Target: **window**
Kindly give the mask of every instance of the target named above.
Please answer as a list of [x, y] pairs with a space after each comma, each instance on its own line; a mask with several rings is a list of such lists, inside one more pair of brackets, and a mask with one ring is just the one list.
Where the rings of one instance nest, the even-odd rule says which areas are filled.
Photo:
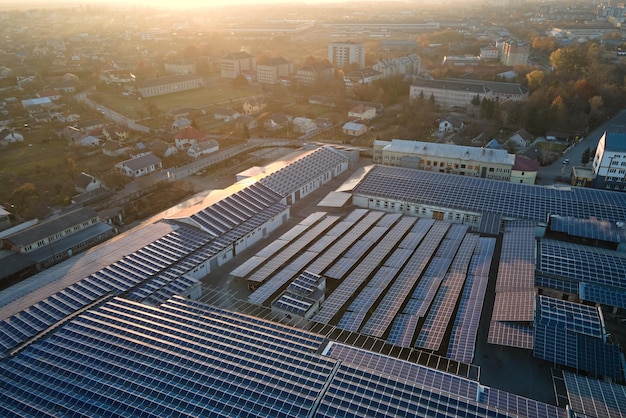
[[489, 172], [494, 172], [494, 168], [492, 167], [490, 167], [489, 170]]

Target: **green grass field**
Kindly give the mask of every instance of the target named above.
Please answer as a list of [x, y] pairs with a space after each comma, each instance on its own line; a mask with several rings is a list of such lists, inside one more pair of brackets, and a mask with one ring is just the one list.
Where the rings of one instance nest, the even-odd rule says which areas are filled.
[[181, 92], [147, 98], [139, 100], [135, 97], [131, 96], [124, 96], [118, 92], [98, 92], [91, 95], [90, 98], [99, 103], [117, 112], [134, 119], [139, 119], [150, 116], [150, 109], [154, 104], [159, 113], [166, 112], [172, 109], [189, 106], [194, 107], [200, 107], [221, 104], [228, 105], [230, 101], [260, 94], [260, 90], [254, 87], [240, 88], [233, 87], [229, 82], [224, 82], [219, 84]]

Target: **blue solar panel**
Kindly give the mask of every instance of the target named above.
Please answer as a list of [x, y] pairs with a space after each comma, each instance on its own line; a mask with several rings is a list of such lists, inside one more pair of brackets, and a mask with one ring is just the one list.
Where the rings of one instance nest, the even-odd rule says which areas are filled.
[[581, 299], [584, 300], [593, 302], [604, 305], [626, 309], [626, 290], [620, 290], [581, 282], [579, 285], [579, 294]]

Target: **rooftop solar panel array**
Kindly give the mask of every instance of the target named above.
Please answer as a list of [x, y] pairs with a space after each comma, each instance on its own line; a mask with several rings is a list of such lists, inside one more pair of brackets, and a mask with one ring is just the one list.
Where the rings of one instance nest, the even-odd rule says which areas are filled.
[[579, 295], [582, 300], [589, 301], [603, 305], [625, 309], [626, 309], [626, 289], [622, 290], [600, 286], [582, 282], [579, 285]]
[[374, 166], [355, 188], [353, 194], [357, 196], [385, 198], [412, 204], [421, 204], [446, 208], [468, 210], [481, 213], [488, 212], [502, 214], [504, 218], [523, 219], [545, 222], [550, 214], [586, 219], [595, 218], [612, 222], [623, 222], [626, 218], [626, 194], [586, 188], [554, 188], [531, 185], [509, 183], [495, 180], [486, 179], [386, 166]]
[[374, 336], [381, 338], [392, 323], [395, 316], [401, 310], [404, 303], [422, 274], [433, 254], [448, 231], [451, 225], [445, 222], [426, 223], [426, 227], [420, 227], [421, 219], [417, 225], [415, 231], [426, 232], [426, 235], [419, 245], [398, 276], [395, 282], [391, 286], [378, 306], [361, 330], [362, 333]]
[[579, 293], [579, 282], [565, 278], [557, 278], [549, 277], [539, 274], [537, 274], [535, 278], [535, 283], [536, 287], [543, 288], [548, 288], [558, 290], [566, 293], [575, 294]]
[[621, 227], [615, 222], [593, 218], [587, 219], [579, 219], [572, 217], [567, 217], [555, 215], [550, 217], [550, 230], [557, 232], [562, 232], [572, 236], [599, 240], [618, 243], [622, 242], [626, 242], [626, 228]]
[[230, 272], [231, 275], [242, 278], [245, 277], [267, 260], [269, 259], [291, 243], [292, 241], [300, 236], [313, 225], [326, 216], [326, 212], [315, 212], [308, 216], [278, 238], [262, 248], [252, 257], [248, 259]]
[[539, 245], [539, 258], [537, 264], [537, 270], [542, 274], [554, 277], [562, 277], [613, 288], [626, 289], [626, 255], [619, 252], [586, 246], [574, 243], [547, 239], [541, 239]]
[[259, 182], [276, 191], [283, 196], [293, 193], [312, 181], [313, 179], [318, 180], [320, 176], [332, 170], [336, 174], [340, 173], [335, 169], [345, 164], [347, 169], [348, 158], [330, 147], [321, 147], [294, 161], [275, 172], [270, 174], [259, 180]]
[[280, 202], [282, 196], [259, 183], [255, 183], [247, 187], [232, 195], [227, 197], [222, 200], [191, 215], [189, 219], [193, 221], [202, 229], [216, 237], [222, 235], [252, 218], [258, 213]]
[[536, 282], [537, 286], [553, 289], [573, 294], [578, 294], [582, 300], [617, 308], [626, 308], [626, 258], [623, 253], [615, 251], [582, 245], [574, 243], [547, 239], [542, 239], [539, 243], [539, 253]]
[[364, 256], [366, 254], [373, 248], [380, 237], [386, 234], [390, 227], [387, 227], [380, 226], [380, 222], [391, 216], [387, 213], [363, 236], [352, 244], [349, 249], [345, 252], [341, 259], [337, 261], [325, 272], [325, 276], [338, 280], [343, 278], [348, 272], [354, 268]]
[[139, 299], [150, 296], [152, 292], [160, 291], [163, 297], [169, 298], [188, 278], [180, 279], [180, 275], [189, 270], [182, 270], [175, 275], [167, 274], [168, 269], [174, 269], [186, 256], [211, 240], [210, 236], [203, 232], [183, 227], [178, 228], [137, 251], [98, 271], [69, 287], [29, 307], [0, 323], [0, 346], [3, 352], [11, 350], [86, 306], [109, 294], [119, 294], [141, 285], [149, 283], [148, 287], [139, 287], [136, 292], [142, 292], [140, 298], [138, 293], [132, 296]]
[[416, 339], [415, 346], [435, 351], [438, 351], [447, 330], [459, 296], [462, 290], [473, 253], [478, 240], [478, 236], [473, 234], [467, 234], [463, 240], [446, 276], [445, 276], [419, 334]]
[[328, 229], [339, 220], [339, 216], [327, 216], [308, 230], [302, 235], [270, 259], [258, 269], [251, 274], [247, 279], [249, 282], [253, 282], [259, 285], [263, 283], [273, 274], [285, 264], [313, 242]]
[[626, 416], [626, 386], [599, 380], [566, 371], [563, 371], [563, 375], [570, 407], [577, 417], [620, 418]]
[[[385, 214], [382, 212], [370, 212], [364, 217], [359, 219], [355, 225], [351, 225], [351, 223], [346, 223], [345, 219], [329, 232], [326, 236], [336, 236], [335, 230], [341, 228], [341, 232], [346, 232], [349, 228], [349, 233], [343, 235], [321, 254], [307, 269], [314, 274], [321, 274], [325, 272], [331, 264], [337, 260], [375, 224]], [[316, 245], [314, 244], [309, 248], [313, 249]]]
[[624, 379], [620, 359], [620, 348], [616, 345], [608, 344], [604, 338], [606, 332], [604, 325], [600, 308], [543, 296], [539, 296], [539, 302], [535, 327], [535, 333], [534, 356], [539, 358], [587, 372], [620, 380]]
[[448, 348], [447, 357], [468, 364], [472, 363], [474, 357], [475, 345], [485, 295], [489, 277], [489, 271], [495, 247], [495, 238], [480, 237], [478, 241], [471, 261], [466, 280], [466, 284], [461, 297], [455, 322], [452, 331]]
[[499, 265], [496, 283], [496, 293], [488, 338], [488, 343], [523, 348], [532, 348], [532, 329], [530, 325], [534, 319], [536, 242], [535, 237], [535, 223], [531, 221], [510, 221], [505, 224]]
[[0, 361], [0, 384], [4, 390], [0, 402], [0, 416], [167, 416], [190, 417], [206, 416], [321, 417], [354, 416], [362, 417], [416, 415], [483, 417], [527, 416], [532, 417], [564, 417], [563, 410], [519, 397], [495, 391], [497, 404], [482, 394], [491, 391], [476, 382], [419, 365], [335, 343], [323, 347], [323, 336], [177, 297], [156, 308], [119, 298], [81, 313], [46, 338], [32, 344], [14, 356]]
[[[416, 416], [471, 417], [475, 416], [504, 417], [516, 416], [533, 417], [566, 417], [565, 410], [516, 395], [482, 386], [475, 382], [419, 365], [339, 344], [331, 343], [326, 350], [328, 355], [341, 361], [336, 376], [331, 382], [329, 389], [322, 399], [317, 416], [327, 417], [348, 416]], [[440, 407], [447, 404], [445, 410]]]
[[285, 328], [270, 328], [255, 320], [248, 320], [245, 328], [232, 324], [230, 317], [209, 309], [196, 315], [183, 307], [157, 309], [117, 299], [100, 308], [84, 313], [45, 340], [32, 345], [15, 357], [0, 363], [3, 395], [0, 405], [1, 415], [7, 416], [17, 412], [26, 415], [72, 415], [78, 413], [90, 416], [241, 416], [256, 410], [266, 416], [304, 416], [312, 411], [316, 398], [333, 371], [336, 361], [313, 354], [310, 350], [310, 337], [303, 333], [303, 344], [298, 344], [298, 337]]
[[351, 271], [349, 275], [343, 279], [339, 285], [323, 303], [320, 310], [314, 317], [315, 321], [327, 324], [333, 319], [346, 303], [380, 265], [390, 252], [398, 243], [417, 220], [411, 217], [402, 217], [396, 224], [392, 226], [386, 234], [382, 235], [378, 235], [376, 244], [367, 255], [367, 257]]

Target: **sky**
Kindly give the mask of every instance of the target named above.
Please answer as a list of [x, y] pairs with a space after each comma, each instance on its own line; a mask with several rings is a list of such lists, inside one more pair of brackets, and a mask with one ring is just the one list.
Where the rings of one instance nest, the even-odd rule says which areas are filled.
[[[134, 0], [130, 2], [126, 0], [30, 0], [26, 0], [19, 3], [21, 8], [51, 6], [54, 4], [67, 6], [70, 5], [91, 5], [98, 4], [112, 6], [119, 4], [135, 6], [150, 6], [155, 8], [172, 9], [184, 9], [220, 7], [228, 6], [249, 4], [254, 5], [287, 3], [292, 5], [296, 3], [307, 4], [313, 4], [339, 2], [344, 0]], [[7, 3], [14, 3], [13, 0], [8, 0]], [[5, 0], [0, 0], [1, 3]]]

